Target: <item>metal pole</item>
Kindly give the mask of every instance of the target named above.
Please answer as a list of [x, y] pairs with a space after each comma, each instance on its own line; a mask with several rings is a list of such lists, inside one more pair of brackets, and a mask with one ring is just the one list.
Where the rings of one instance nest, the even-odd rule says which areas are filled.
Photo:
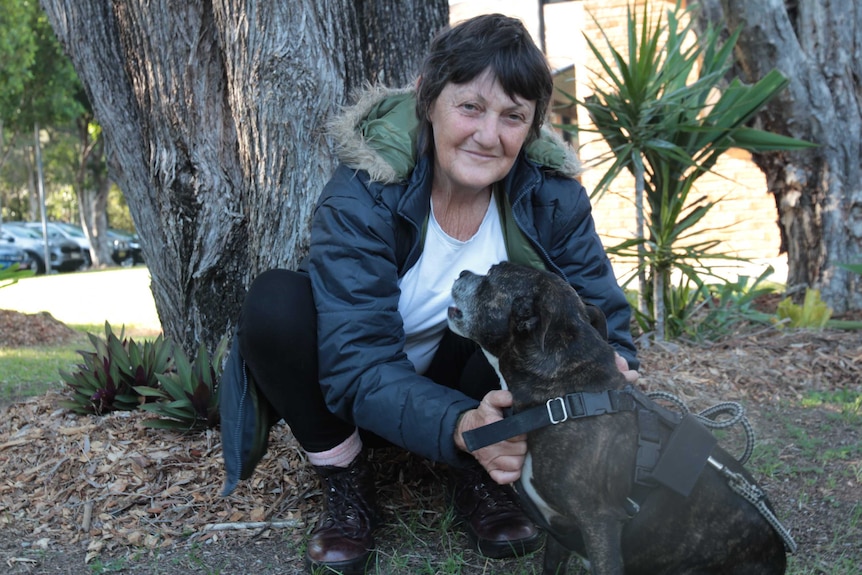
[[538, 0], [539, 20], [539, 33], [540, 47], [543, 53], [547, 55], [546, 37], [545, 26], [545, 21], [544, 8], [546, 1], [544, 0]]
[[40, 203], [41, 220], [43, 236], [43, 242], [45, 269], [46, 275], [51, 273], [51, 266], [49, 240], [47, 227], [46, 206], [44, 187], [44, 182], [38, 122], [34, 122], [34, 129], [35, 151], [36, 166], [37, 186]]

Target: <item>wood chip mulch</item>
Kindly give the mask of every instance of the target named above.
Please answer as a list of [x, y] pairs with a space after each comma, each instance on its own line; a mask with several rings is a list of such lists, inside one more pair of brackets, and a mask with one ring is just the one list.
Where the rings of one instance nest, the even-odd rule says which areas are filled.
[[[164, 548], [188, 541], [218, 537], [219, 529], [242, 527], [250, 534], [261, 533], [255, 523], [276, 520], [305, 527], [305, 513], [312, 513], [317, 484], [295, 441], [284, 424], [272, 428], [269, 452], [251, 479], [243, 482], [230, 497], [221, 497], [223, 475], [219, 432], [215, 431], [183, 433], [145, 428], [141, 422], [150, 415], [140, 412], [121, 412], [100, 416], [78, 416], [56, 406], [67, 395], [59, 390], [5, 407], [0, 418], [0, 529], [12, 525], [35, 545], [44, 542], [87, 545], [89, 559], [118, 546]], [[641, 352], [644, 388], [667, 390], [694, 404], [719, 400], [768, 401], [801, 394], [807, 389], [862, 389], [862, 332], [770, 332], [746, 335], [707, 347], [691, 345], [654, 346]]]
[[638, 353], [642, 362], [641, 381], [647, 388], [663, 389], [678, 395], [687, 402], [699, 403], [720, 400], [766, 402], [782, 399], [799, 399], [808, 391], [862, 391], [862, 331], [825, 330], [821, 331], [769, 329], [730, 338], [708, 345], [655, 345]]
[[43, 312], [32, 314], [27, 314], [12, 310], [0, 309], [0, 347], [22, 347], [49, 344], [65, 343], [81, 337], [81, 334], [55, 318], [49, 312]]
[[163, 549], [191, 536], [203, 541], [216, 535], [219, 528], [242, 527], [272, 519], [300, 525], [304, 494], [315, 486], [300, 451], [285, 425], [273, 427], [270, 451], [251, 479], [243, 482], [229, 497], [221, 497], [223, 471], [218, 431], [185, 433], [150, 429], [141, 424], [149, 415], [142, 412], [116, 412], [101, 416], [78, 416], [55, 406], [66, 395], [56, 391], [8, 407], [0, 425], [0, 526], [7, 524], [32, 533], [32, 542], [88, 543], [88, 560], [119, 544]]

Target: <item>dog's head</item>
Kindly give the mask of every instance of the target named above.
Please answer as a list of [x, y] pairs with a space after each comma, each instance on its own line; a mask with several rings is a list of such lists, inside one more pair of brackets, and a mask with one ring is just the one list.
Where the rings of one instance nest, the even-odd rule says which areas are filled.
[[514, 372], [544, 377], [557, 376], [570, 369], [574, 363], [589, 361], [613, 362], [613, 351], [596, 329], [604, 329], [604, 317], [597, 308], [585, 306], [574, 289], [557, 275], [504, 261], [492, 267], [486, 276], [464, 271], [454, 283], [452, 293], [455, 305], [448, 310], [448, 321], [451, 330], [478, 343], [486, 353], [497, 359], [501, 373], [508, 380]]

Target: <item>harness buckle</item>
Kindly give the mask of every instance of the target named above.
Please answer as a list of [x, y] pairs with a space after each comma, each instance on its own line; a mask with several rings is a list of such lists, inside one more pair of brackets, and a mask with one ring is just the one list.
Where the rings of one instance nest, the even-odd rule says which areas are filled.
[[[566, 421], [569, 417], [564, 399], [561, 397], [558, 397], [547, 400], [546, 405], [550, 422], [554, 425]], [[555, 417], [553, 407], [554, 409], [555, 403], [553, 402], [559, 402], [559, 408], [563, 413], [560, 417]]]
[[601, 392], [584, 392], [581, 394], [584, 404], [585, 414], [590, 416], [595, 415], [613, 414], [617, 411], [613, 406], [609, 390]]

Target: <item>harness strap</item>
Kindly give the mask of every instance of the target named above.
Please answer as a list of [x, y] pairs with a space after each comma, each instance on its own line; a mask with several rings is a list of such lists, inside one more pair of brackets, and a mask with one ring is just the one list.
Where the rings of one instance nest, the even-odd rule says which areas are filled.
[[647, 395], [628, 384], [624, 389], [595, 392], [577, 392], [550, 399], [546, 403], [509, 416], [500, 421], [463, 433], [463, 439], [470, 452], [501, 441], [545, 427], [581, 418], [617, 413], [621, 411], [635, 411], [638, 423], [638, 441], [632, 490], [627, 502], [630, 515], [635, 515], [653, 488], [661, 484], [685, 496], [689, 494], [701, 473], [716, 442], [715, 437], [689, 413], [683, 417], [657, 404]]
[[512, 415], [501, 420], [463, 433], [466, 448], [471, 452], [495, 443], [548, 426], [558, 424], [568, 420], [627, 411], [636, 410], [636, 403], [630, 391], [630, 386], [620, 390], [606, 390], [598, 392], [577, 392], [550, 399], [543, 405], [537, 406]]

